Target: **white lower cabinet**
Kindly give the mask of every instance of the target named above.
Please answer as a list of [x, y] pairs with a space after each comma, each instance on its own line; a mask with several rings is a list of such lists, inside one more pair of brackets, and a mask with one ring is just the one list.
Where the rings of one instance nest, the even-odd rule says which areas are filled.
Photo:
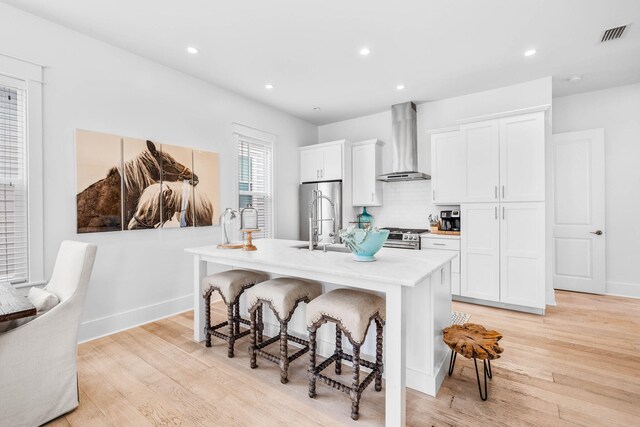
[[474, 203], [461, 205], [461, 215], [463, 219], [461, 226], [461, 296], [475, 299], [539, 309], [545, 309], [545, 278], [544, 203], [515, 203]]
[[498, 204], [492, 203], [461, 204], [461, 265], [461, 295], [467, 297], [499, 302], [500, 294], [500, 248], [498, 212]]
[[538, 308], [545, 308], [545, 233], [544, 226], [545, 222], [544, 203], [502, 203], [501, 207], [500, 248], [500, 302]]
[[425, 236], [421, 237], [421, 250], [446, 250], [456, 252], [456, 257], [451, 262], [451, 293], [454, 295], [460, 295], [460, 238], [446, 237], [435, 235]]

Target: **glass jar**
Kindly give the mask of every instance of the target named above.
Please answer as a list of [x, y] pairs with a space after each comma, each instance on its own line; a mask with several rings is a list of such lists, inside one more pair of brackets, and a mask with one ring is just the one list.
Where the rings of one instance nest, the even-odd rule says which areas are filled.
[[238, 211], [227, 207], [220, 217], [221, 233], [222, 233], [221, 240], [221, 245], [231, 245], [239, 243], [241, 241], [239, 232], [240, 228], [240, 215]]
[[248, 204], [247, 207], [243, 208], [240, 213], [241, 217], [241, 230], [258, 230], [258, 211], [250, 204]]

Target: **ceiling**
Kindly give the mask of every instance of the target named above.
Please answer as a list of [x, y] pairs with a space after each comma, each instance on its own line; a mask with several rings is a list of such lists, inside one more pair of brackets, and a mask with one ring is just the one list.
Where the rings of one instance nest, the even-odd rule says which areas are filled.
[[[395, 1], [347, 0], [304, 1], [296, 0], [248, 0], [238, 1], [182, 0], [1, 0], [6, 3], [284, 111], [316, 124], [323, 124], [386, 110], [393, 104], [410, 100], [422, 102], [450, 97], [553, 75], [554, 97], [640, 81], [640, 0], [482, 0], [399, 0]], [[599, 43], [604, 29], [634, 22], [622, 39]], [[187, 45], [200, 49], [196, 56], [186, 52]], [[528, 58], [522, 54], [528, 49], [537, 49], [537, 54]], [[575, 84], [567, 81], [574, 74], [584, 78]], [[363, 57], [358, 51], [367, 46], [372, 53]], [[406, 85], [403, 91], [395, 89], [398, 84]], [[270, 91], [264, 88], [268, 83], [274, 86]]]

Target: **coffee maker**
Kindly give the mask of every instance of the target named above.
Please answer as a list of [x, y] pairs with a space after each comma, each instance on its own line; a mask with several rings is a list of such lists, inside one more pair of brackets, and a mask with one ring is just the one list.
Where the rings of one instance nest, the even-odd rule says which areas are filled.
[[460, 231], [460, 210], [449, 210], [440, 212], [441, 224], [440, 229], [446, 231]]

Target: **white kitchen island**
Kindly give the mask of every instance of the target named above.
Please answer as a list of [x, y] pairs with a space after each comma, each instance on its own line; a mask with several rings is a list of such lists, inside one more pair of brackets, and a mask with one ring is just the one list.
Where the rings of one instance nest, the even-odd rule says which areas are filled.
[[[311, 251], [296, 248], [305, 242], [273, 239], [254, 240], [258, 250], [253, 252], [217, 248], [210, 246], [186, 249], [194, 258], [194, 337], [196, 341], [204, 341], [204, 303], [201, 293], [201, 280], [207, 275], [208, 263], [217, 264], [217, 270], [233, 268], [251, 269], [266, 272], [273, 276], [289, 276], [315, 280], [323, 283], [325, 291], [336, 287], [353, 287], [384, 294], [386, 299], [386, 320], [384, 332], [385, 383], [383, 389], [386, 394], [385, 420], [387, 426], [405, 426], [405, 386], [435, 396], [444, 378], [446, 370], [447, 348], [442, 339], [442, 329], [450, 325], [451, 313], [451, 282], [450, 265], [454, 254], [446, 251], [418, 251], [384, 248], [376, 256], [377, 262], [354, 262], [350, 253]], [[297, 320], [293, 318], [288, 331], [306, 336], [303, 307], [296, 311]], [[318, 343], [318, 353], [328, 357], [333, 351], [331, 340]]]

